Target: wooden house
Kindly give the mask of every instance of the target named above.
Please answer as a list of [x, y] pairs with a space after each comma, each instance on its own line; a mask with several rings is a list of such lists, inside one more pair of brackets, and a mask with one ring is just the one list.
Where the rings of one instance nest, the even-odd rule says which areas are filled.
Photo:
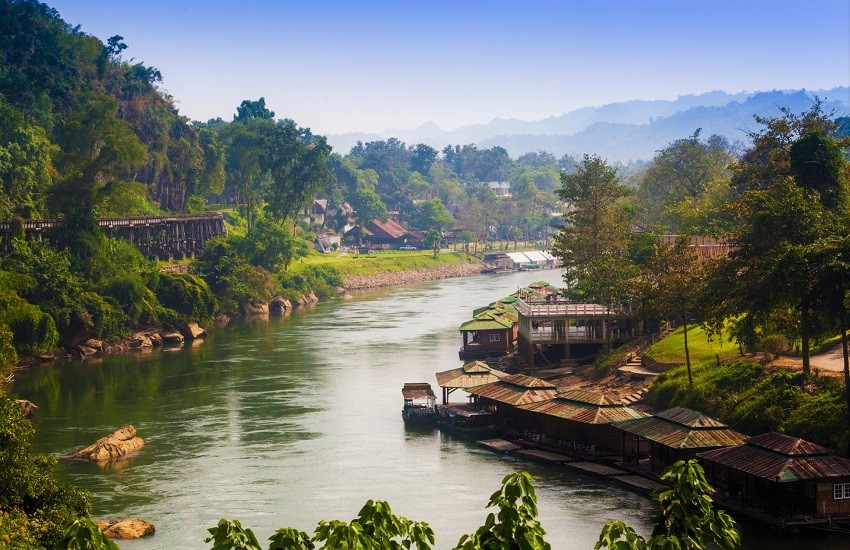
[[623, 442], [622, 448], [627, 449], [626, 442], [631, 441], [632, 450], [628, 457], [641, 459], [649, 454], [652, 471], [659, 473], [677, 461], [695, 459], [697, 453], [723, 447], [742, 445], [747, 437], [722, 423], [695, 411], [680, 407], [675, 407], [647, 417], [626, 420], [612, 424]]
[[421, 246], [424, 238], [420, 232], [408, 230], [392, 218], [385, 221], [375, 219], [361, 226], [356, 226], [344, 234], [343, 241], [350, 245], [361, 243], [364, 245], [378, 247]]
[[501, 424], [509, 424], [515, 426], [521, 426], [517, 406], [551, 399], [556, 395], [557, 389], [555, 385], [541, 379], [520, 374], [514, 374], [503, 378], [498, 381], [468, 389], [467, 392], [474, 397], [481, 406], [495, 413]]
[[491, 367], [485, 363], [477, 360], [466, 362], [462, 367], [436, 373], [437, 384], [443, 389], [443, 404], [447, 404], [450, 394], [458, 389], [466, 390], [473, 387], [480, 386], [494, 382], [509, 375]]
[[515, 313], [511, 314], [506, 308], [492, 307], [479, 312], [473, 319], [462, 324], [459, 329], [463, 338], [463, 344], [459, 351], [459, 358], [464, 360], [504, 355], [516, 349], [518, 330]]
[[572, 445], [588, 446], [618, 452], [633, 452], [631, 440], [624, 441], [612, 427], [612, 423], [625, 420], [642, 418], [644, 414], [628, 407], [620, 401], [600, 393], [578, 389], [569, 389], [558, 393], [550, 399], [518, 405], [523, 423], [532, 430], [554, 440]]
[[774, 432], [749, 437], [745, 445], [722, 448], [697, 454], [709, 481], [724, 499], [751, 509], [761, 510], [774, 517], [789, 520], [796, 518], [803, 522], [811, 522], [811, 518], [850, 518], [850, 459], [838, 457], [825, 447], [794, 437]]

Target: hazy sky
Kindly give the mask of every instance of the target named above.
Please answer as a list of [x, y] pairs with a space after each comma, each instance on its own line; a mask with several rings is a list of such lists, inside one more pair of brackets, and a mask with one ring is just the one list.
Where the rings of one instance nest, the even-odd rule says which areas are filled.
[[240, 101], [264, 96], [269, 109], [321, 134], [415, 127], [432, 120], [447, 130], [469, 123], [485, 123], [497, 117], [536, 120], [584, 107], [631, 99], [665, 99], [713, 90], [738, 91], [802, 88], [815, 90], [850, 84], [850, 2], [846, 0], [611, 0], [555, 1], [520, 0], [336, 1], [309, 0], [46, 0], [67, 21], [102, 39], [121, 34], [129, 47], [124, 56], [157, 67], [164, 76], [163, 88], [175, 98], [181, 113], [198, 121], [220, 116], [230, 121]]

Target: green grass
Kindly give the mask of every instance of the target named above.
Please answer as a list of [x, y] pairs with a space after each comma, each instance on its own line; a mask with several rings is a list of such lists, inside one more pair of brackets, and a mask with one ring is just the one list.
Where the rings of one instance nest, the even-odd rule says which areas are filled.
[[330, 265], [334, 267], [344, 276], [370, 275], [380, 272], [395, 272], [426, 268], [437, 267], [441, 265], [462, 263], [475, 259], [462, 252], [441, 252], [437, 259], [433, 259], [433, 252], [428, 249], [418, 251], [383, 251], [357, 255], [353, 253], [340, 254], [336, 253], [324, 254], [312, 254], [296, 261], [292, 264], [290, 269], [297, 272], [307, 266], [314, 265]]
[[[713, 336], [711, 340], [703, 329], [698, 326], [688, 326], [688, 347], [692, 364], [715, 362], [718, 355], [721, 361], [731, 359], [739, 355], [739, 350], [736, 341], [729, 341], [729, 335], [726, 330], [720, 335]], [[678, 328], [664, 338], [647, 349], [645, 357], [661, 363], [685, 364], [684, 333], [682, 326]]]

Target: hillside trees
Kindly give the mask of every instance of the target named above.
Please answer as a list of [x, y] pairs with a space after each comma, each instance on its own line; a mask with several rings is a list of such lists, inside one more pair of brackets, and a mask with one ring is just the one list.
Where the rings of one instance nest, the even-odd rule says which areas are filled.
[[770, 119], [756, 118], [765, 128], [753, 134], [753, 145], [733, 168], [733, 184], [741, 197], [729, 205], [735, 221], [731, 239], [738, 248], [731, 256], [716, 287], [715, 304], [721, 304], [716, 318], [734, 318], [737, 335], [741, 341], [755, 343], [759, 334], [770, 334], [778, 328], [792, 340], [800, 337], [804, 372], [809, 373], [810, 339], [834, 328], [835, 320], [825, 319], [823, 313], [829, 300], [818, 286], [828, 272], [821, 258], [826, 258], [822, 251], [828, 242], [842, 242], [848, 214], [842, 198], [846, 196], [846, 166], [836, 161], [835, 142], [831, 137], [834, 127], [816, 102], [809, 111], [798, 115], [784, 109], [781, 117]]

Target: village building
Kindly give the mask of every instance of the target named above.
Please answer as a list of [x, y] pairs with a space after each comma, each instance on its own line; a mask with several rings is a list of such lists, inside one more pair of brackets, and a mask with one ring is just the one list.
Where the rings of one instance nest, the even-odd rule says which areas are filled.
[[463, 360], [489, 357], [508, 354], [516, 349], [518, 331], [515, 310], [502, 307], [489, 307], [474, 315], [473, 319], [462, 324], [459, 329], [463, 338], [463, 344], [459, 351], [459, 357]]
[[510, 183], [507, 181], [491, 181], [486, 184], [493, 192], [497, 197], [504, 198], [509, 198], [512, 196], [510, 190]]
[[519, 329], [518, 342], [519, 352], [526, 362], [529, 368], [535, 368], [535, 354], [543, 347], [562, 346], [562, 358], [567, 359], [571, 357], [572, 348], [577, 346], [598, 348], [607, 343], [615, 347], [641, 334], [643, 324], [636, 319], [630, 310], [616, 306], [575, 302], [559, 299], [554, 295], [540, 301], [539, 293], [534, 293], [520, 293], [516, 305]]
[[365, 246], [393, 248], [391, 247], [410, 246], [421, 247], [425, 237], [418, 231], [409, 231], [396, 221], [390, 218], [385, 221], [375, 219], [363, 225], [354, 227], [344, 234], [343, 242], [348, 245], [357, 245], [361, 243]]
[[457, 389], [465, 390], [474, 387], [492, 383], [508, 376], [508, 374], [493, 368], [483, 362], [475, 360], [467, 362], [461, 367], [441, 372], [436, 373], [437, 384], [442, 388], [443, 405], [449, 403], [449, 396]]
[[632, 448], [625, 453], [630, 458], [638, 460], [648, 455], [650, 459], [650, 467], [653, 472], [659, 473], [677, 461], [695, 459], [697, 453], [722, 447], [742, 445], [746, 441], [747, 436], [729, 428], [725, 424], [692, 410], [680, 407], [673, 407], [651, 416], [620, 421], [613, 424], [624, 450]]
[[316, 238], [314, 244], [316, 249], [320, 252], [325, 253], [329, 253], [334, 250], [338, 249], [341, 244], [341, 236], [329, 230], [321, 230], [316, 233]]
[[579, 389], [570, 389], [558, 392], [552, 399], [517, 405], [520, 421], [535, 433], [554, 442], [574, 449], [589, 448], [594, 452], [605, 450], [620, 453], [634, 452], [636, 443], [631, 440], [624, 440], [612, 426], [615, 422], [642, 418], [644, 414], [629, 407], [617, 399], [595, 392]]
[[503, 428], [523, 431], [520, 411], [517, 406], [547, 400], [554, 398], [558, 391], [556, 386], [550, 382], [537, 378], [520, 374], [514, 374], [503, 378], [495, 382], [470, 388], [467, 391], [481, 407], [486, 409], [495, 414]]
[[781, 518], [786, 524], [809, 523], [816, 519], [827, 520], [839, 517], [850, 518], [850, 459], [835, 456], [829, 449], [802, 439], [774, 432], [749, 437], [745, 445], [721, 448], [699, 453], [698, 458], [705, 470], [708, 480], [718, 492], [721, 504], [726, 500], [739, 506], [764, 512], [775, 518]]
[[328, 209], [328, 199], [314, 199], [311, 203], [303, 208], [301, 212], [302, 218], [304, 222], [310, 225], [322, 225], [324, 224]]

